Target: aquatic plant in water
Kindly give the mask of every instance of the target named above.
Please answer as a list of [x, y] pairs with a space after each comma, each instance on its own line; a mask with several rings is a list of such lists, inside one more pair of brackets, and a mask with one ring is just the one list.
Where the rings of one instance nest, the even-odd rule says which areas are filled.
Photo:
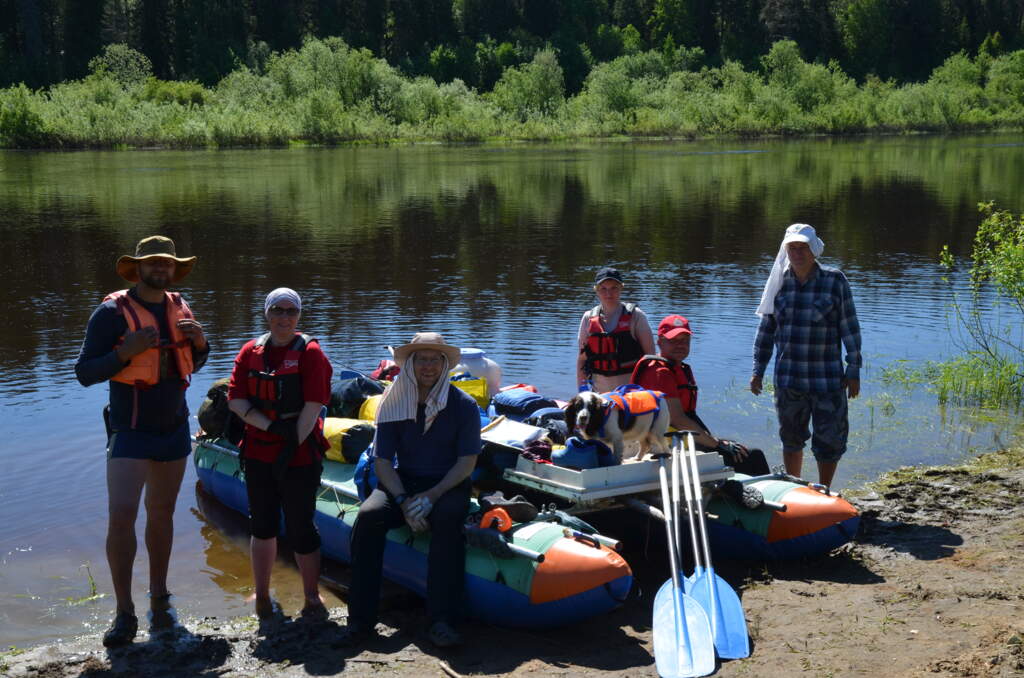
[[85, 569], [89, 585], [89, 594], [81, 597], [69, 597], [66, 599], [69, 605], [77, 605], [97, 600], [107, 595], [98, 591], [95, 580], [91, 573], [90, 564], [87, 562], [82, 564], [81, 569]]
[[[952, 303], [953, 311], [965, 336], [961, 344], [965, 354], [938, 365], [938, 374], [935, 380], [941, 402], [967, 403], [987, 407], [1011, 407], [1018, 410], [1024, 402], [1024, 218], [1003, 210], [997, 210], [993, 202], [979, 203], [979, 210], [985, 217], [976, 233], [970, 258], [969, 272], [971, 284], [969, 301], [962, 302], [954, 293]], [[954, 270], [956, 262], [947, 245], [941, 253], [940, 264], [947, 270]], [[993, 312], [1009, 307], [1009, 317]]]

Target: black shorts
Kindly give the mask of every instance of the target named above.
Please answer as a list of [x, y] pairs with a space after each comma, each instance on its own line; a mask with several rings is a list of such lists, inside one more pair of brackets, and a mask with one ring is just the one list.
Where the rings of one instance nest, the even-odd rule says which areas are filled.
[[301, 555], [313, 552], [320, 546], [320, 538], [313, 521], [317, 494], [320, 487], [321, 464], [288, 467], [281, 486], [275, 476], [273, 464], [256, 460], [245, 459], [246, 485], [249, 503], [250, 527], [253, 536], [259, 539], [271, 539], [281, 534], [281, 522], [283, 513], [286, 536], [294, 552]]
[[189, 426], [187, 421], [170, 434], [161, 434], [132, 430], [114, 431], [108, 441], [107, 453], [108, 459], [119, 458], [130, 458], [165, 462], [174, 461], [188, 456], [191, 450], [191, 440]]

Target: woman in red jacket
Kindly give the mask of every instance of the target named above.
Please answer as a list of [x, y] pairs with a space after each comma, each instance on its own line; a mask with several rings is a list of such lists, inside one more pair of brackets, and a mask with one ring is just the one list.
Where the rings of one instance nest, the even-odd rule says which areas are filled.
[[319, 488], [322, 454], [329, 446], [324, 437], [320, 409], [329, 402], [332, 367], [315, 339], [296, 331], [301, 311], [300, 295], [288, 288], [277, 288], [266, 297], [264, 311], [270, 332], [245, 344], [236, 357], [228, 391], [229, 408], [246, 423], [242, 449], [249, 504], [256, 615], [264, 619], [276, 613], [269, 589], [271, 569], [276, 555], [280, 516], [284, 512], [286, 533], [301, 574], [305, 598], [302, 616], [326, 618], [327, 612], [317, 589], [320, 570], [320, 538], [313, 522], [316, 492]]

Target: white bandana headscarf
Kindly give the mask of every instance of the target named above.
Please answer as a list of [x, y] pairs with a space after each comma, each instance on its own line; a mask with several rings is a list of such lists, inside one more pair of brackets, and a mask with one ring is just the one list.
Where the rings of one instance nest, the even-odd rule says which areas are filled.
[[783, 283], [783, 274], [789, 267], [789, 262], [786, 247], [789, 242], [803, 242], [808, 244], [815, 259], [819, 258], [824, 248], [824, 242], [817, 236], [814, 228], [810, 225], [797, 223], [791, 225], [787, 228], [778, 253], [769, 276], [766, 282], [756, 314], [760, 316], [774, 313], [774, 300]]
[[[376, 424], [396, 421], [411, 420], [415, 421], [418, 407], [418, 385], [415, 375], [415, 362], [418, 352], [413, 352], [405, 362], [403, 368], [394, 382], [385, 393], [378, 407], [376, 418]], [[449, 390], [448, 374], [450, 367], [447, 356], [442, 353], [442, 368], [439, 378], [430, 391], [426, 400], [424, 432], [428, 431], [439, 413], [446, 407]]]
[[268, 294], [265, 300], [264, 315], [268, 315], [271, 307], [275, 305], [278, 301], [289, 301], [293, 303], [297, 309], [301, 310], [301, 299], [298, 293], [290, 288], [285, 287], [281, 287], [275, 289]]

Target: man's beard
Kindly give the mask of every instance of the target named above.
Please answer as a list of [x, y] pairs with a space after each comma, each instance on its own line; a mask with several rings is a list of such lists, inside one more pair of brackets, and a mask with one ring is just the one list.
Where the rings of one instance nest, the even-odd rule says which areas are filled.
[[140, 272], [140, 280], [148, 286], [154, 289], [164, 290], [169, 287], [171, 280], [171, 275], [160, 274], [156, 277], [152, 275], [142, 275]]

